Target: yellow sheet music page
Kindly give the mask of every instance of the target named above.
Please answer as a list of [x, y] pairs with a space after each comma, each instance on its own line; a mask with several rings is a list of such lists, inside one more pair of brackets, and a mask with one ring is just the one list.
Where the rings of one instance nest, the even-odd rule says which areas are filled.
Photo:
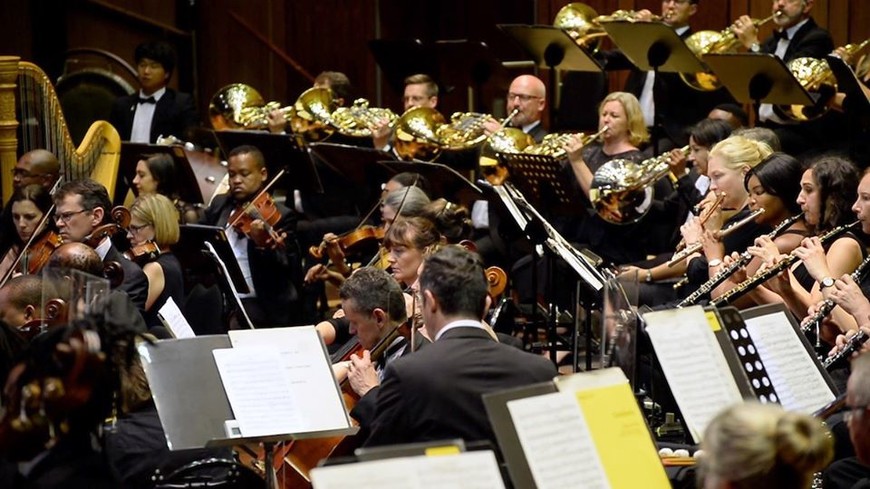
[[[618, 367], [579, 374], [564, 382], [557, 381], [560, 391], [573, 390], [582, 411], [611, 488], [629, 488], [666, 489], [671, 487], [652, 438], [626, 378]], [[631, 470], [625, 469], [630, 460]]]

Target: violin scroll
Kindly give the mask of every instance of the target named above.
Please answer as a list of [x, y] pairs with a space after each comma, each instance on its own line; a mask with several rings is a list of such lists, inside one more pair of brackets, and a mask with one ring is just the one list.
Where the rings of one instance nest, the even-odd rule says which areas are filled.
[[488, 290], [489, 294], [493, 299], [497, 299], [505, 290], [507, 282], [507, 276], [505, 271], [498, 267], [489, 267], [485, 270], [488, 286]]

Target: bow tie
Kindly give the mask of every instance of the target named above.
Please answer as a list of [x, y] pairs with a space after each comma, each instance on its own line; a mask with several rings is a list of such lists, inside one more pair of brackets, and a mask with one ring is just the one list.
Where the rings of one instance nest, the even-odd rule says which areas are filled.
[[145, 98], [139, 97], [138, 100], [138, 104], [148, 104], [146, 103], [156, 104], [156, 99], [152, 96]]
[[783, 31], [774, 31], [773, 35], [774, 37], [777, 41], [782, 40], [789, 41], [789, 36], [787, 31], [785, 30], [781, 30]]

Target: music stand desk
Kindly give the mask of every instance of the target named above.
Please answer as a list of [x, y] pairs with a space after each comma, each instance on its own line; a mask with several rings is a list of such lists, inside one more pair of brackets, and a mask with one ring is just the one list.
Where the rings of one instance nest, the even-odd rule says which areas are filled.
[[601, 25], [616, 45], [632, 63], [642, 70], [649, 71], [692, 73], [706, 71], [705, 67], [695, 54], [691, 51], [674, 29], [664, 23], [658, 22], [605, 21]]
[[227, 267], [229, 278], [239, 293], [246, 293], [250, 291], [227, 238], [225, 229], [221, 227], [195, 224], [180, 225], [180, 239], [178, 243], [173, 249], [180, 259], [189, 256], [182, 263], [200, 263], [207, 262], [211, 266], [212, 261], [205, 257], [203, 243], [207, 241], [212, 244], [216, 252]]
[[763, 103], [793, 105], [813, 105], [814, 101], [808, 92], [804, 89], [781, 59], [772, 54], [744, 53], [732, 53], [728, 54], [710, 54], [703, 56], [704, 60], [739, 103]]
[[599, 62], [582, 48], [578, 46], [568, 33], [558, 27], [539, 25], [499, 24], [497, 27], [514, 40], [534, 61], [538, 67], [570, 71], [601, 72], [603, 68]]

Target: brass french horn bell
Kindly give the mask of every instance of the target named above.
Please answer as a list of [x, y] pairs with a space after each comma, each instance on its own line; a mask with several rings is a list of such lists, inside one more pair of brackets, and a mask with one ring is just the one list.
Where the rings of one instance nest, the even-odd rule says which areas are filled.
[[255, 107], [263, 107], [265, 103], [263, 98], [257, 90], [247, 84], [235, 83], [223, 87], [216, 92], [211, 99], [209, 106], [209, 117], [213, 128], [217, 130], [236, 129], [244, 129], [245, 125], [242, 121], [242, 115], [246, 108]]
[[331, 114], [337, 109], [337, 103], [333, 92], [330, 88], [313, 87], [304, 91], [297, 99], [289, 112], [290, 126], [294, 134], [301, 137], [307, 142], [316, 142], [325, 140], [337, 130]]
[[446, 123], [444, 116], [435, 109], [427, 107], [413, 107], [402, 114], [396, 122], [391, 141], [392, 148], [397, 157], [404, 160], [411, 160], [432, 161], [440, 154], [442, 147], [437, 135], [438, 129]]
[[490, 135], [481, 147], [479, 162], [481, 172], [488, 182], [493, 185], [501, 185], [508, 176], [507, 168], [499, 164], [497, 154], [516, 154], [523, 153], [525, 149], [533, 145], [534, 141], [532, 137], [518, 128], [510, 127], [505, 127]]
[[575, 2], [566, 5], [559, 10], [554, 20], [553, 25], [566, 31], [576, 44], [593, 52], [599, 51], [602, 37], [606, 35], [598, 21], [599, 14], [591, 7], [583, 3]]

